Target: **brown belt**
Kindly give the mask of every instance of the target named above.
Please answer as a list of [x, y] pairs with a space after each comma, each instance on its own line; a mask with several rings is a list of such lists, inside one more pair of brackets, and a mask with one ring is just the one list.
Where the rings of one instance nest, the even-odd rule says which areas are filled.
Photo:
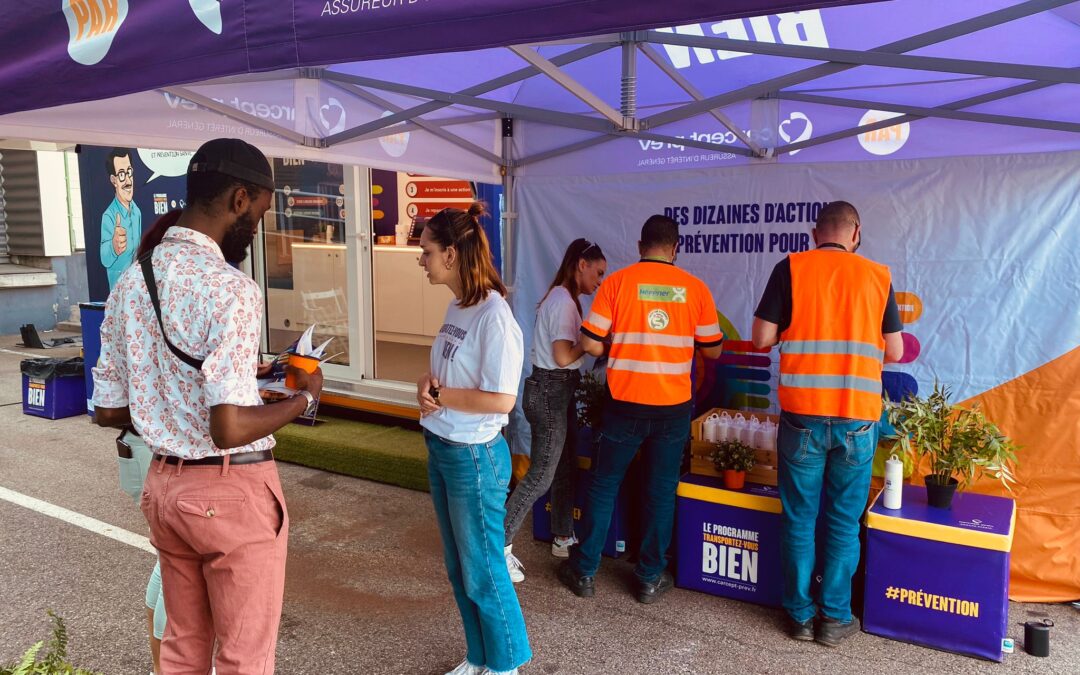
[[[212, 465], [219, 466], [223, 465], [225, 455], [214, 455], [196, 459], [188, 459], [175, 456], [168, 456], [157, 454], [153, 457], [155, 462], [163, 459], [167, 464], [176, 465], [182, 460], [184, 466]], [[258, 463], [274, 460], [272, 450], [265, 450], [230, 454], [229, 459], [230, 466]]]

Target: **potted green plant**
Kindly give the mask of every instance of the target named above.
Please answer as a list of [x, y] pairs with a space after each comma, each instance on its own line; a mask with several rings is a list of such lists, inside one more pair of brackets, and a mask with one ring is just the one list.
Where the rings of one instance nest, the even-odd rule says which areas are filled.
[[925, 477], [928, 503], [938, 508], [950, 508], [953, 496], [957, 489], [962, 490], [979, 477], [989, 475], [1000, 481], [1005, 488], [1011, 491], [1018, 447], [987, 419], [977, 405], [967, 408], [949, 403], [951, 392], [948, 387], [935, 382], [933, 392], [926, 399], [911, 395], [898, 403], [889, 403], [887, 417], [898, 433], [895, 447], [915, 458], [928, 458], [931, 473]]
[[712, 453], [712, 459], [717, 470], [722, 473], [724, 486], [729, 489], [742, 489], [745, 482], [745, 474], [755, 466], [755, 453], [754, 449], [738, 440], [719, 441]]

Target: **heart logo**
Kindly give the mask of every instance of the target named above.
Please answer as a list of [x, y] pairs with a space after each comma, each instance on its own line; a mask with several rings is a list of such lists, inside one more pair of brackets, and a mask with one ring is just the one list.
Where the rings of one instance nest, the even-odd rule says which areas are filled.
[[62, 0], [62, 10], [66, 19], [69, 32], [68, 53], [73, 60], [83, 65], [94, 65], [100, 62], [107, 54], [120, 27], [126, 19], [128, 12], [128, 0]]
[[222, 34], [222, 21], [220, 4], [220, 0], [187, 0], [196, 17], [203, 25], [214, 33], [218, 35]]
[[328, 136], [345, 130], [346, 117], [344, 109], [338, 99], [330, 97], [327, 103], [320, 107], [319, 116], [320, 122], [327, 131]]
[[[811, 138], [813, 127], [811, 122], [807, 116], [800, 112], [793, 112], [788, 117], [779, 124], [778, 132], [781, 138], [788, 144], [801, 142]], [[804, 122], [803, 130], [793, 139], [785, 127], [792, 124], [797, 121]], [[792, 155], [796, 154], [802, 150], [794, 150], [787, 154]]]

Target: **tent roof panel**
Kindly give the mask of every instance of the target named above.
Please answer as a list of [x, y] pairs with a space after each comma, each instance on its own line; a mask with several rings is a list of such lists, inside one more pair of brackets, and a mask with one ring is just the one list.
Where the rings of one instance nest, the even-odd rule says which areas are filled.
[[[327, 149], [334, 156], [356, 151], [355, 161], [377, 165], [398, 160], [441, 173], [463, 152], [466, 173], [494, 175], [500, 170], [499, 115], [518, 117], [517, 157], [533, 170], [617, 172], [762, 161], [799, 162], [978, 153], [987, 148], [1065, 149], [1080, 144], [1073, 116], [1080, 42], [1080, 3], [1057, 0], [904, 0], [864, 4], [766, 1], [727, 3], [724, 21], [707, 0], [675, 0], [667, 5], [634, 3], [607, 17], [592, 14], [615, 0], [545, 3], [540, 0], [480, 0], [468, 4], [379, 0], [380, 14], [369, 0], [336, 0], [316, 6], [315, 0], [292, 0], [298, 19], [283, 23], [277, 0], [240, 0], [222, 5], [220, 25], [201, 23], [183, 3], [133, 3], [117, 0], [118, 15], [100, 24], [67, 23], [72, 5], [50, 12], [19, 4], [0, 21], [0, 77], [7, 94], [0, 108], [39, 107], [41, 113], [0, 115], [0, 136], [70, 141], [109, 137], [161, 139], [164, 147], [189, 147], [199, 139], [230, 132], [268, 142], [268, 148]], [[622, 117], [623, 51], [613, 40], [642, 40], [636, 60], [636, 118]], [[49, 103], [155, 88], [159, 91], [71, 107], [48, 107]], [[170, 51], [145, 38], [167, 24], [175, 35]], [[648, 26], [645, 16], [679, 27], [612, 35], [616, 31]], [[501, 48], [525, 32], [531, 41], [560, 40], [537, 47]], [[484, 21], [510, 23], [506, 33], [483, 34]], [[766, 13], [795, 8], [801, 11], [743, 18], [752, 6]], [[903, 124], [889, 122], [883, 111], [907, 114]], [[904, 142], [885, 142], [902, 127]], [[450, 42], [457, 52], [431, 55]], [[590, 31], [603, 34], [594, 40], [578, 37]]]

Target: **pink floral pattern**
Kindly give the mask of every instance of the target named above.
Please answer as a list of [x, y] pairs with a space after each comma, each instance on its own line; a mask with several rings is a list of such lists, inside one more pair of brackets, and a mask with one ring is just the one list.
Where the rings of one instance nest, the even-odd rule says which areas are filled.
[[134, 425], [152, 451], [193, 460], [210, 455], [266, 450], [276, 445], [271, 435], [245, 446], [223, 450], [216, 447], [210, 437], [209, 407], [222, 404], [245, 406], [261, 405], [255, 376], [258, 363], [262, 320], [262, 295], [255, 281], [227, 264], [215, 242], [204, 234], [176, 226], [170, 228], [153, 254], [153, 266], [167, 335], [177, 348], [204, 362], [201, 372], [179, 361], [165, 345], [138, 262], [124, 272], [109, 296], [101, 329], [101, 354], [94, 370], [94, 407], [116, 408], [129, 407]]

